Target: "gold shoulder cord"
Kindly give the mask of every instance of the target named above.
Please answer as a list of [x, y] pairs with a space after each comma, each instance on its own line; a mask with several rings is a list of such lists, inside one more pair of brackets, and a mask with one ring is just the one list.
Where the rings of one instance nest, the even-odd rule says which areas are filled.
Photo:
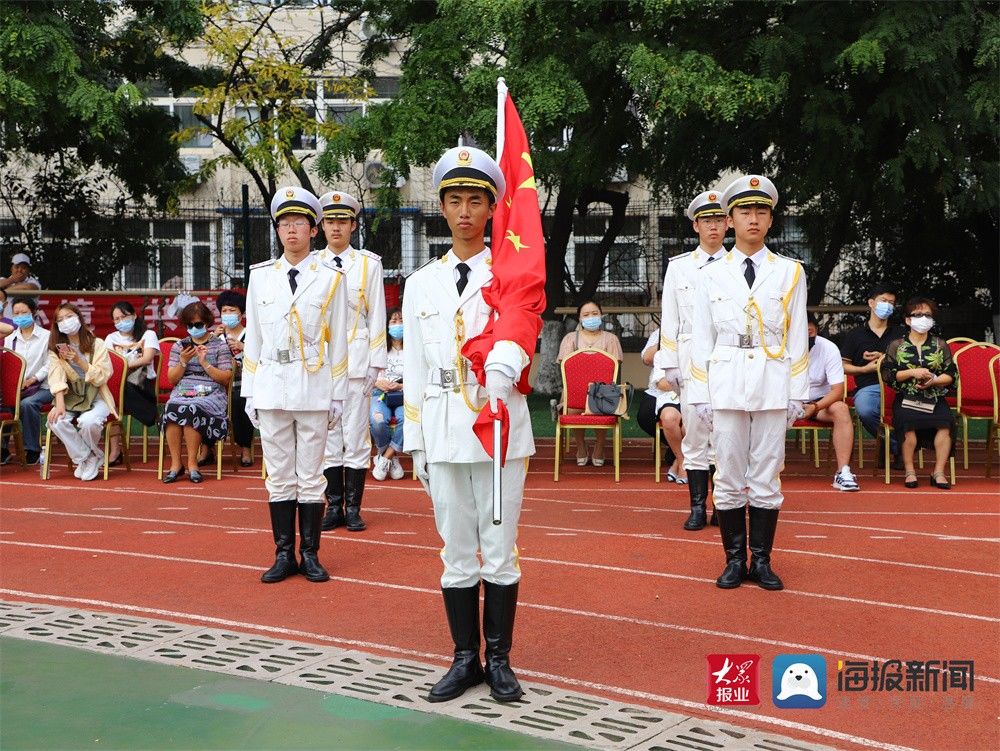
[[762, 313], [756, 301], [752, 297], [749, 305], [753, 310], [757, 319], [761, 345], [769, 359], [783, 359], [787, 344], [788, 331], [790, 327], [790, 318], [788, 304], [801, 275], [801, 264], [796, 264], [796, 269], [792, 284], [788, 292], [782, 299], [783, 312], [784, 316], [782, 341], [780, 350], [776, 353], [771, 352], [766, 345]]
[[355, 338], [361, 315], [361, 305], [363, 302], [366, 319], [369, 311], [368, 302], [366, 294], [368, 257], [363, 255], [362, 274], [362, 284], [359, 291], [359, 309], [350, 335], [348, 339], [348, 343], [352, 343]]
[[467, 365], [465, 359], [460, 352], [465, 343], [464, 320], [461, 308], [455, 313], [455, 324], [456, 334], [455, 338], [457, 351], [456, 362], [456, 371], [458, 372], [461, 382], [458, 387], [461, 391], [463, 399], [470, 410], [478, 414], [486, 404], [477, 407], [471, 402], [466, 391], [467, 371]]
[[293, 304], [290, 315], [295, 319], [300, 353], [303, 365], [307, 373], [312, 374], [320, 371], [324, 364], [324, 346], [329, 340], [329, 332], [326, 320], [326, 311], [344, 274], [337, 274], [336, 278], [322, 307], [320, 313], [323, 323], [319, 340], [319, 353], [317, 366], [311, 368], [307, 363], [304, 347], [304, 333], [300, 315]]

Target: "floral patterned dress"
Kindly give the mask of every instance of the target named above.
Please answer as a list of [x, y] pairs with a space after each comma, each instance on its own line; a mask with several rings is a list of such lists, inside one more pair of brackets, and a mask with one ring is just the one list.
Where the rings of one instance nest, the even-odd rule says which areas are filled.
[[[226, 438], [228, 432], [227, 409], [228, 405], [227, 388], [218, 384], [210, 377], [197, 359], [193, 358], [188, 362], [184, 375], [172, 391], [170, 399], [164, 409], [163, 420], [164, 425], [171, 423], [194, 428], [201, 434], [203, 441], [210, 444]], [[232, 354], [227, 344], [214, 336], [203, 342], [208, 350], [206, 361], [219, 370], [231, 370], [233, 366]], [[180, 342], [175, 342], [170, 351], [168, 368], [180, 363]]]
[[[929, 336], [922, 345], [915, 344], [907, 337], [890, 342], [880, 367], [884, 383], [897, 391], [893, 406], [893, 425], [896, 430], [904, 432], [916, 431], [919, 448], [932, 448], [936, 430], [947, 426], [954, 434], [955, 420], [950, 408], [944, 397], [957, 386], [958, 374], [957, 369], [946, 341], [939, 337]], [[896, 376], [899, 371], [923, 367], [936, 375], [947, 374], [953, 378], [952, 386], [937, 386], [923, 390], [917, 389], [917, 382], [912, 379], [901, 382], [896, 382]], [[933, 410], [928, 412], [904, 407], [902, 403], [905, 399], [933, 403]]]

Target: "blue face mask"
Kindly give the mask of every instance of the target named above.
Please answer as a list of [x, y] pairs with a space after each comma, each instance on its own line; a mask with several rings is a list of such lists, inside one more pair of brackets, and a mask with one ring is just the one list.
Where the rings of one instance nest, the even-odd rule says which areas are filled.
[[135, 324], [135, 319], [131, 317], [118, 320], [114, 323], [116, 330], [124, 334], [132, 332]]
[[14, 315], [12, 318], [13, 323], [20, 329], [28, 328], [34, 324], [34, 317], [30, 314], [23, 314], [21, 315]]
[[187, 331], [190, 337], [195, 338], [199, 338], [205, 336], [207, 332], [207, 328], [202, 326], [196, 328], [188, 327]]
[[388, 326], [388, 335], [394, 339], [399, 340], [403, 339], [404, 328], [403, 324], [393, 324]]
[[234, 328], [239, 325], [241, 319], [241, 315], [237, 313], [223, 313], [221, 316], [221, 320], [224, 326], [228, 328]]
[[602, 316], [592, 316], [581, 319], [581, 324], [583, 328], [589, 331], [595, 331], [600, 329], [602, 325]]
[[877, 301], [874, 312], [877, 317], [882, 320], [888, 319], [894, 311], [894, 304], [884, 301]]

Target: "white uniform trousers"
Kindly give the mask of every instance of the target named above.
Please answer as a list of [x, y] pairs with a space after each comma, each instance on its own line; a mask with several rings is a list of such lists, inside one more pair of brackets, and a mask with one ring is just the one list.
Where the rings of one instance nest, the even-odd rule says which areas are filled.
[[[94, 400], [90, 410], [80, 413], [67, 411], [64, 417], [51, 426], [52, 431], [65, 446], [68, 454], [74, 464], [78, 465], [91, 454], [103, 458], [103, 444], [102, 437], [104, 425], [110, 414], [110, 408], [99, 396]], [[75, 426], [71, 419], [72, 415], [77, 417]]]
[[770, 509], [780, 508], [783, 501], [780, 484], [780, 474], [784, 464], [787, 411], [783, 410], [746, 411], [714, 409], [712, 441], [716, 455], [716, 472], [714, 480], [714, 506], [720, 510], [743, 508], [748, 502], [751, 506]]
[[681, 392], [681, 410], [684, 433], [682, 441], [683, 463], [685, 470], [708, 470], [712, 459], [710, 455], [710, 432], [704, 422], [699, 419], [694, 405], [689, 404], [685, 395], [686, 389]]
[[323, 467], [345, 466], [350, 468], [367, 470], [370, 464], [371, 450], [370, 421], [370, 397], [363, 396], [364, 379], [349, 379], [348, 384], [347, 397], [344, 402], [344, 412], [337, 424], [327, 434]]
[[270, 502], [296, 500], [300, 503], [324, 503], [326, 482], [323, 474], [323, 449], [328, 427], [329, 417], [328, 410], [317, 411], [257, 410], [263, 453], [267, 471], [266, 485]]
[[[516, 539], [528, 459], [510, 459], [502, 470], [502, 524], [493, 526], [492, 479], [492, 462], [460, 463], [432, 463], [428, 465], [429, 485], [433, 503], [436, 527], [445, 545], [440, 553], [444, 566], [441, 588], [463, 588], [477, 585], [480, 579], [499, 585], [508, 585], [518, 582], [520, 577]], [[482, 566], [477, 556], [477, 551], [482, 553]]]

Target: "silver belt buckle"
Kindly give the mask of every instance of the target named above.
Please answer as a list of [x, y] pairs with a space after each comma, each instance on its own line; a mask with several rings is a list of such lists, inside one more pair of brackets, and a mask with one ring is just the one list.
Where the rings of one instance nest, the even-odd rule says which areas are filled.
[[456, 380], [455, 370], [451, 369], [445, 369], [441, 368], [439, 371], [441, 384], [442, 388], [451, 388], [455, 386]]
[[748, 334], [738, 334], [739, 340], [738, 348], [752, 348], [752, 335]]
[[291, 362], [290, 354], [290, 350], [280, 350], [280, 348], [277, 352], [277, 358], [279, 363], [283, 364], [287, 364]]

